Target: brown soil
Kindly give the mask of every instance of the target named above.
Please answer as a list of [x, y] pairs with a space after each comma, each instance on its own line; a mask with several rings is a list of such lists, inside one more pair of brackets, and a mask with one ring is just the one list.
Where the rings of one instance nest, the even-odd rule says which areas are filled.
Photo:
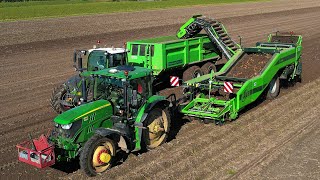
[[[60, 177], [73, 178], [85, 178], [80, 172], [76, 164], [72, 164], [40, 170], [18, 162], [15, 145], [27, 138], [27, 134], [31, 132], [33, 136], [37, 136], [48, 128], [53, 126], [52, 120], [56, 115], [50, 108], [48, 100], [53, 87], [59, 84], [73, 74], [71, 56], [74, 48], [88, 48], [99, 39], [105, 44], [121, 46], [124, 41], [136, 39], [174, 34], [181, 24], [193, 13], [200, 12], [219, 19], [226, 27], [233, 38], [237, 41], [237, 35], [241, 35], [243, 39], [243, 45], [252, 45], [258, 41], [264, 41], [268, 33], [276, 31], [288, 31], [301, 32], [303, 36], [303, 83], [295, 88], [281, 91], [286, 95], [272, 102], [265, 102], [241, 115], [237, 121], [221, 127], [193, 122], [185, 124], [186, 119], [174, 119], [175, 126], [175, 132], [170, 141], [159, 148], [137, 156], [132, 154], [124, 163], [115, 167], [99, 178], [124, 179], [222, 179], [231, 177], [248, 179], [253, 176], [258, 177], [272, 176], [281, 178], [281, 164], [273, 159], [282, 156], [281, 151], [291, 147], [295, 149], [298, 155], [304, 154], [305, 150], [294, 145], [289, 145], [293, 142], [303, 142], [300, 138], [301, 131], [319, 134], [318, 128], [311, 128], [310, 126], [318, 127], [317, 123], [319, 96], [315, 96], [319, 90], [319, 79], [320, 35], [317, 29], [320, 24], [320, 10], [317, 0], [307, 0], [302, 2], [298, 0], [281, 0], [283, 1], [232, 5], [196, 7], [134, 13], [127, 13], [96, 16], [65, 18], [34, 21], [8, 22], [0, 24], [0, 39], [2, 52], [0, 56], [0, 159], [0, 179], [56, 179]], [[304, 159], [296, 162], [295, 167], [305, 167], [309, 169], [307, 176], [313, 177], [313, 173], [320, 173], [310, 165], [305, 163]], [[283, 167], [293, 164], [295, 154], [286, 156]], [[298, 172], [303, 177], [303, 171], [299, 171], [295, 168], [286, 172]], [[270, 168], [267, 163], [265, 168], [263, 162], [267, 162], [279, 170]], [[320, 159], [318, 155], [309, 159]], [[309, 152], [319, 154], [315, 149]], [[172, 87], [171, 92], [177, 92]], [[273, 157], [275, 153], [281, 155]]]
[[231, 70], [225, 75], [229, 77], [242, 78], [249, 79], [253, 77], [258, 75], [266, 65], [269, 60], [270, 60], [272, 56], [271, 54], [256, 53], [253, 53], [249, 54], [244, 54], [231, 69]]
[[298, 37], [296, 36], [273, 36], [271, 40], [271, 42], [275, 42], [286, 43], [294, 43], [294, 44], [298, 41]]

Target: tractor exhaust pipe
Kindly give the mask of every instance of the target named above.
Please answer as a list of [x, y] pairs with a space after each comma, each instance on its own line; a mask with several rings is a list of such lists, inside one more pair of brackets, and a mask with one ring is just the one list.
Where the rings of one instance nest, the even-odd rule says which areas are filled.
[[82, 58], [80, 54], [78, 57], [78, 69], [82, 74], [83, 70]]
[[87, 101], [87, 97], [86, 86], [86, 81], [84, 77], [82, 76], [81, 80], [82, 82], [81, 81], [82, 89], [82, 94], [83, 102], [80, 103], [82, 103]]

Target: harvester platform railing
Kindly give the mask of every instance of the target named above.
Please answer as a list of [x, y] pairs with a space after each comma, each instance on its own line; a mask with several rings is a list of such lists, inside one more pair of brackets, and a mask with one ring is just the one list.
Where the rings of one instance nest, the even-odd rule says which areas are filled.
[[223, 120], [225, 113], [229, 110], [231, 106], [229, 101], [221, 100], [211, 97], [213, 98], [197, 98], [192, 100], [187, 106], [183, 108], [181, 112], [189, 116], [194, 116], [199, 118], [212, 119], [218, 119], [222, 118]]
[[197, 35], [203, 28], [207, 34], [211, 42], [217, 46], [217, 47], [226, 58], [229, 59], [234, 55], [236, 50], [240, 47], [237, 43], [234, 42], [228, 34], [223, 24], [218, 21], [217, 20], [200, 15], [197, 15], [192, 17], [189, 21], [182, 26], [177, 34], [178, 39], [179, 38], [191, 38]]
[[264, 47], [268, 47], [283, 48], [291, 48], [296, 46], [293, 44], [286, 44], [272, 43], [257, 43], [257, 46]]

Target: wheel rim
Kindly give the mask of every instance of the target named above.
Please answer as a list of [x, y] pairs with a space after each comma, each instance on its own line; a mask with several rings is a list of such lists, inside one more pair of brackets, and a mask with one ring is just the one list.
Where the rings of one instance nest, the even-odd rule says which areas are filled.
[[111, 162], [110, 164], [113, 155], [114, 149], [114, 148], [110, 142], [105, 142], [105, 143], [98, 146], [94, 151], [92, 159], [92, 165], [95, 172], [99, 173], [104, 171], [108, 169], [111, 165]]
[[163, 110], [160, 116], [160, 114], [156, 114], [157, 117], [154, 120], [154, 121], [147, 126], [149, 130], [149, 147], [152, 148], [159, 146], [163, 141], [166, 137], [166, 135], [168, 128], [168, 123], [166, 114]]
[[[62, 95], [61, 100], [62, 101], [63, 101], [67, 103], [72, 103], [72, 99], [73, 101], [72, 97], [70, 97], [66, 92]], [[64, 110], [72, 109], [70, 108], [73, 106], [68, 106], [68, 105], [61, 104]]]
[[277, 86], [276, 81], [273, 81], [271, 88], [271, 93], [275, 93], [277, 88]]
[[197, 78], [201, 76], [201, 73], [197, 72], [194, 73], [194, 78]]
[[209, 74], [214, 73], [215, 73], [214, 69], [213, 68], [209, 68], [209, 72], [208, 70]]

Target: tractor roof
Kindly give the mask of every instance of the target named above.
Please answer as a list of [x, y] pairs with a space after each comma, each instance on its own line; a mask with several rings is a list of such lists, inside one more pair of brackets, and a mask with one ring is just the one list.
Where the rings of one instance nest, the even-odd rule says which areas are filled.
[[114, 54], [127, 52], [128, 51], [124, 48], [94, 48], [96, 49], [92, 49], [88, 50], [90, 54], [92, 51], [105, 51], [111, 54]]
[[82, 74], [83, 76], [98, 75], [110, 77], [114, 77], [122, 79], [126, 78], [125, 71], [129, 72], [128, 73], [128, 79], [135, 79], [149, 75], [152, 73], [152, 70], [147, 68], [135, 66], [117, 66], [119, 67], [114, 67], [101, 70], [97, 71], [91, 71], [83, 72]]

